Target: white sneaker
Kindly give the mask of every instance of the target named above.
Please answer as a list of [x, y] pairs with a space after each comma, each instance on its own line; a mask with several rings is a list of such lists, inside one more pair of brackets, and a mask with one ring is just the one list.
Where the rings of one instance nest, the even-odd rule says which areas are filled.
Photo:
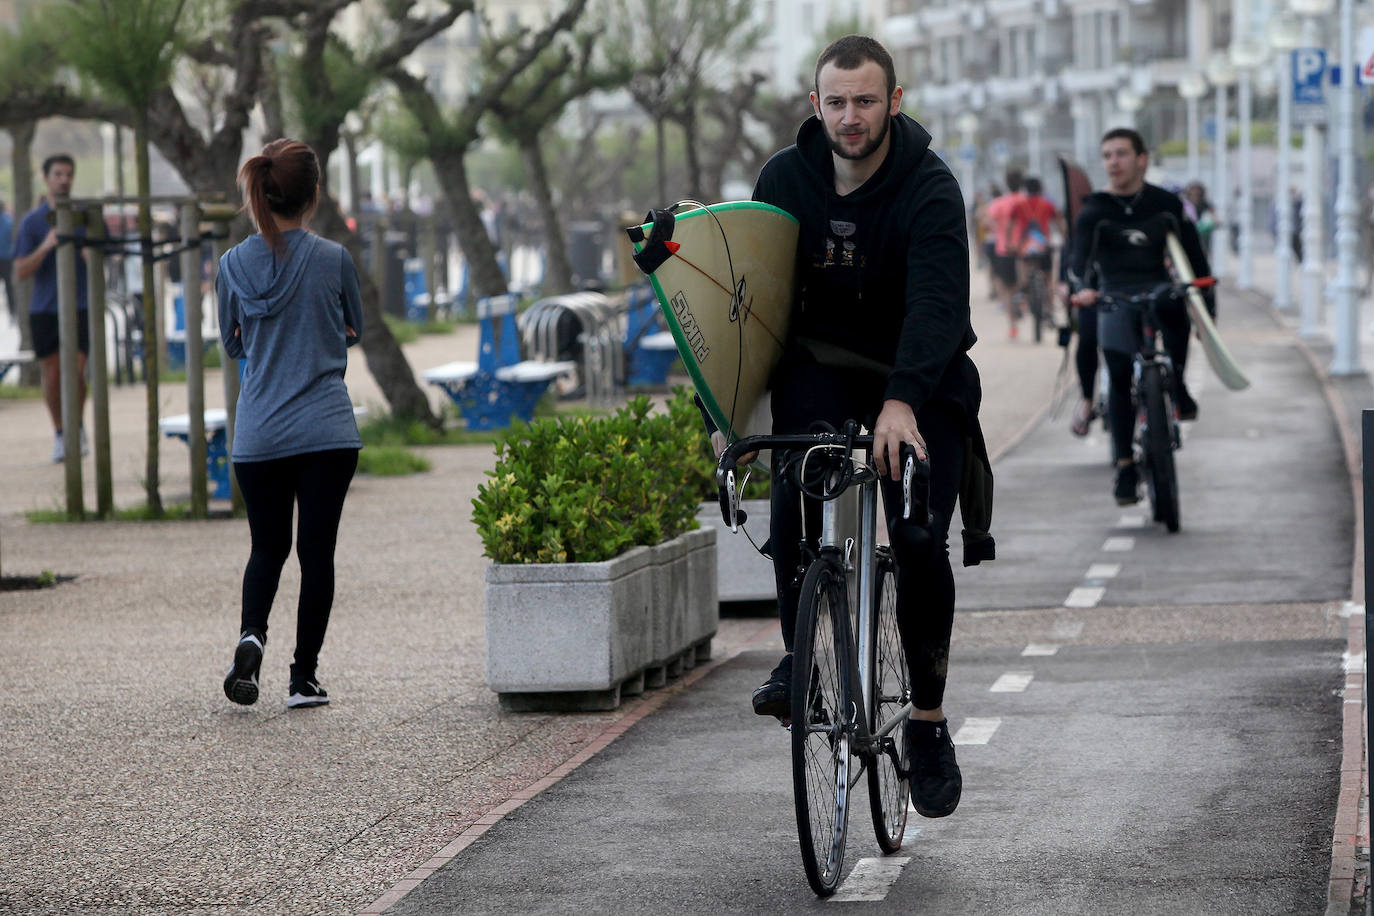
[[62, 432], [56, 432], [52, 457], [52, 463], [62, 463], [65, 459], [65, 444]]

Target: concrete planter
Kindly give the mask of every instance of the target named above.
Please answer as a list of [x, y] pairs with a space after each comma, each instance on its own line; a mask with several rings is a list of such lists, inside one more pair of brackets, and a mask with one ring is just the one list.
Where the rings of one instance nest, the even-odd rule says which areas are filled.
[[651, 627], [655, 588], [655, 552], [649, 547], [635, 547], [615, 559], [599, 563], [541, 564], [492, 564], [486, 571], [487, 680], [506, 708], [521, 711], [559, 709], [611, 709], [617, 707], [623, 687], [642, 674], [650, 659]]
[[715, 594], [715, 530], [693, 531], [654, 547], [637, 547], [614, 559], [600, 563], [546, 564], [492, 564], [486, 572], [487, 675], [490, 688], [498, 693], [504, 708], [518, 711], [615, 709], [622, 695], [636, 694], [646, 686], [658, 686], [699, 660], [708, 660], [719, 617]]
[[[772, 600], [777, 596], [772, 563], [760, 555], [742, 533], [732, 534], [724, 524], [718, 502], [702, 502], [696, 517], [703, 528], [709, 527], [717, 529], [716, 552], [719, 586], [718, 601], [743, 601]], [[768, 537], [770, 516], [770, 504], [768, 499], [744, 500], [743, 507], [746, 514], [748, 531], [760, 548]]]

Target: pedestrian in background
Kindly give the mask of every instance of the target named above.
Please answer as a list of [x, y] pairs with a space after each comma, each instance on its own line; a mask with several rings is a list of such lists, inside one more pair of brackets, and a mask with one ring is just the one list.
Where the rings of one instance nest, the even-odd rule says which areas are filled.
[[[56, 154], [46, 158], [41, 166], [47, 192], [36, 207], [23, 217], [15, 242], [13, 272], [16, 280], [33, 279], [30, 307], [30, 329], [34, 353], [40, 364], [42, 389], [55, 432], [52, 460], [56, 463], [65, 460], [62, 411], [56, 252], [59, 242], [55, 228], [49, 225], [48, 220], [58, 198], [69, 197], [74, 179], [74, 160], [67, 154]], [[82, 416], [86, 395], [86, 361], [89, 348], [89, 324], [87, 306], [87, 276], [84, 256], [76, 258], [76, 283], [78, 343], [77, 417]], [[87, 449], [84, 427], [80, 435], [83, 455]], [[77, 229], [78, 238], [84, 237], [84, 229]]]
[[18, 311], [12, 284], [13, 236], [14, 232], [13, 219], [3, 200], [0, 200], [0, 283], [3, 287], [11, 324], [16, 323]]
[[245, 361], [232, 449], [234, 471], [246, 503], [252, 548], [244, 575], [240, 636], [223, 690], [235, 704], [256, 703], [270, 613], [282, 569], [291, 551], [293, 510], [298, 507], [297, 553], [301, 567], [296, 646], [287, 701], [288, 708], [319, 706], [330, 702], [315, 673], [333, 602], [335, 544], [345, 497], [357, 464], [361, 441], [344, 377], [348, 347], [359, 341], [362, 328], [361, 299], [356, 268], [344, 247], [314, 235], [304, 228], [318, 204], [320, 169], [314, 150], [300, 141], [281, 139], [268, 144], [240, 169], [239, 182], [258, 231], [221, 257], [216, 289], [222, 340], [228, 355]]

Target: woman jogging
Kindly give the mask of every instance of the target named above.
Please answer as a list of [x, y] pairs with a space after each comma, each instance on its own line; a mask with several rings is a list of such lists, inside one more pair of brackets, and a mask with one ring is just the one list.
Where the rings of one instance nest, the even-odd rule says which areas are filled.
[[240, 169], [239, 181], [258, 232], [222, 256], [217, 284], [221, 338], [229, 355], [245, 361], [232, 449], [233, 468], [246, 503], [252, 548], [243, 579], [241, 633], [223, 691], [233, 703], [254, 704], [270, 613], [282, 569], [291, 549], [293, 508], [299, 506], [297, 549], [301, 572], [295, 657], [290, 669], [288, 708], [311, 707], [330, 702], [315, 673], [333, 601], [335, 542], [345, 496], [355, 470], [361, 442], [345, 382], [346, 347], [358, 342], [362, 328], [360, 294], [356, 268], [345, 249], [304, 229], [318, 202], [320, 170], [314, 150], [297, 140], [281, 139], [268, 144]]

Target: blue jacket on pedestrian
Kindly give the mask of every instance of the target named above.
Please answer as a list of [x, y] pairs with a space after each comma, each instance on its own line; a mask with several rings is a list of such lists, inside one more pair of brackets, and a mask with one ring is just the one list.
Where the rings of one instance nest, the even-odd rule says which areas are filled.
[[359, 341], [363, 328], [359, 281], [354, 263], [344, 247], [299, 228], [284, 233], [287, 246], [283, 255], [276, 255], [259, 234], [252, 235], [220, 258], [217, 291], [221, 337], [228, 355], [246, 361], [237, 408], [232, 454], [234, 462], [265, 461], [296, 454], [362, 446], [344, 376], [347, 363], [346, 348]]

